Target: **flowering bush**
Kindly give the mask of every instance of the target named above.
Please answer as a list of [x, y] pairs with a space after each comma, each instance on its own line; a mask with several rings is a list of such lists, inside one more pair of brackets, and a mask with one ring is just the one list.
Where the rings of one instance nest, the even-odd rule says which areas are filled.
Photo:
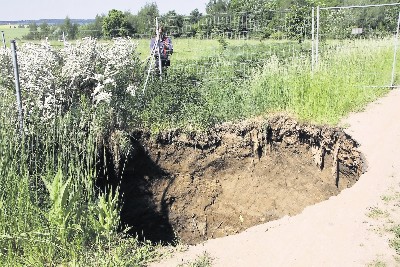
[[[140, 62], [136, 52], [136, 44], [129, 39], [116, 39], [111, 43], [102, 44], [91, 38], [86, 38], [74, 44], [70, 44], [61, 49], [52, 47], [49, 43], [36, 44], [28, 43], [21, 46], [18, 50], [18, 62], [20, 73], [20, 81], [24, 112], [27, 116], [34, 111], [38, 111], [42, 120], [46, 121], [50, 119], [60, 110], [68, 109], [73, 105], [78, 103], [82, 98], [89, 99], [93, 108], [103, 103], [119, 114], [119, 110], [124, 108], [124, 105], [118, 105], [125, 101], [130, 95], [134, 95], [139, 82], [138, 70]], [[1, 82], [9, 88], [13, 83], [11, 55], [9, 50], [0, 50], [0, 66]]]
[[18, 51], [18, 61], [20, 76], [20, 83], [24, 113], [28, 115], [34, 110], [38, 110], [40, 113], [42, 118], [47, 119], [54, 117], [54, 109], [64, 101], [63, 89], [60, 85], [60, 67], [62, 63], [62, 59], [57, 51], [49, 45], [45, 43], [41, 45], [29, 44], [23, 45]]
[[[98, 249], [106, 251], [113, 240], [121, 240], [118, 231], [123, 227], [119, 221], [121, 207], [119, 189], [109, 184], [97, 185], [98, 178], [112, 173], [101, 166], [103, 158], [107, 158], [109, 149], [114, 152], [114, 162], [119, 165], [120, 155], [130, 153], [128, 130], [121, 125], [116, 123], [128, 118], [126, 114], [138, 114], [129, 109], [138, 97], [133, 97], [139, 82], [139, 61], [136, 55], [136, 45], [128, 39], [118, 39], [111, 43], [101, 44], [92, 39], [85, 39], [78, 43], [61, 48], [54, 48], [47, 43], [37, 44], [26, 44], [18, 47], [18, 58], [22, 99], [25, 118], [23, 139], [16, 126], [15, 93], [11, 50], [0, 48], [0, 164], [0, 232], [4, 233], [8, 231], [10, 235], [0, 237], [0, 248], [11, 248], [5, 253], [0, 252], [0, 261], [7, 265], [42, 265], [51, 262], [57, 265], [73, 262], [80, 262], [81, 255], [97, 254]], [[142, 248], [137, 245], [133, 247], [123, 246], [124, 250], [138, 251]], [[104, 170], [100, 176], [97, 170]], [[108, 161], [103, 163], [108, 167]]]

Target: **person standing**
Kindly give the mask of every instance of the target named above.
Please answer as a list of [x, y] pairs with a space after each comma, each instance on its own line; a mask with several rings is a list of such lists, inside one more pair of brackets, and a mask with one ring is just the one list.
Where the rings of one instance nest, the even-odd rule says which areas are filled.
[[[170, 57], [173, 53], [173, 46], [171, 38], [166, 35], [162, 26], [159, 28], [158, 43], [156, 44], [157, 40], [157, 36], [152, 38], [150, 44], [150, 51], [152, 54], [153, 52], [156, 59], [156, 62], [160, 62], [158, 57], [160, 56], [161, 66], [163, 71], [165, 72], [166, 68], [170, 66]], [[156, 67], [160, 64], [156, 63]], [[157, 50], [153, 49], [158, 49], [158, 52]]]

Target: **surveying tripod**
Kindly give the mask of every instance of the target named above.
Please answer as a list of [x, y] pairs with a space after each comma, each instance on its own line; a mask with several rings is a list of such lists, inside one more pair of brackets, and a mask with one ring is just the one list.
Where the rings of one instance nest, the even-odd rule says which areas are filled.
[[158, 69], [158, 73], [161, 80], [162, 80], [163, 70], [163, 66], [161, 58], [160, 49], [160, 45], [159, 47], [161, 35], [160, 37], [158, 18], [156, 18], [156, 35], [154, 43], [151, 48], [150, 56], [148, 57], [147, 61], [148, 67], [147, 71], [147, 75], [144, 86], [143, 91], [144, 92], [146, 88], [149, 78], [153, 69]]

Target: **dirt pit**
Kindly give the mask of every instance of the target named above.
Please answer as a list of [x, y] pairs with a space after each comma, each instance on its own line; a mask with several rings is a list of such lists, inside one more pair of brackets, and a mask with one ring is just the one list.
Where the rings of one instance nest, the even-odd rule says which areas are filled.
[[122, 221], [131, 227], [140, 237], [157, 242], [170, 242], [177, 240], [187, 244], [194, 244], [210, 239], [238, 233], [252, 226], [283, 217], [300, 213], [305, 207], [327, 199], [354, 184], [363, 171], [362, 155], [357, 149], [358, 144], [340, 129], [302, 124], [288, 117], [276, 117], [268, 119], [248, 121], [236, 124], [228, 123], [216, 127], [205, 133], [188, 133], [177, 130], [151, 137], [150, 133], [137, 131], [132, 139], [134, 149], [124, 167], [120, 183], [125, 202], [121, 215]]

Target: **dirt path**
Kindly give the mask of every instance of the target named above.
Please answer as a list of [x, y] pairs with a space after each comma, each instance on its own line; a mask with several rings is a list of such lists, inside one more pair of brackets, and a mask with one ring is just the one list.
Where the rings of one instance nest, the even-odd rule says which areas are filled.
[[[171, 259], [161, 262], [158, 266], [172, 266], [195, 259], [205, 251], [213, 258], [213, 266], [365, 266], [375, 261], [385, 262], [387, 266], [400, 266], [400, 262], [395, 260], [395, 251], [389, 247], [388, 236], [385, 231], [377, 231], [380, 224], [385, 224], [385, 218], [377, 220], [375, 216], [371, 216], [371, 208], [380, 207], [389, 208], [382, 198], [386, 195], [400, 191], [400, 90], [394, 90], [385, 97], [369, 105], [365, 111], [361, 113], [353, 114], [342, 123], [351, 126], [345, 131], [361, 144], [361, 150], [364, 154], [368, 163], [368, 170], [354, 186], [341, 192], [338, 196], [332, 197], [328, 200], [306, 208], [301, 214], [291, 217], [287, 217], [261, 225], [253, 227], [239, 234], [222, 238], [211, 240], [199, 245], [190, 247], [187, 251], [177, 254]], [[394, 204], [390, 211], [395, 214], [400, 214], [400, 207], [393, 211]]]

